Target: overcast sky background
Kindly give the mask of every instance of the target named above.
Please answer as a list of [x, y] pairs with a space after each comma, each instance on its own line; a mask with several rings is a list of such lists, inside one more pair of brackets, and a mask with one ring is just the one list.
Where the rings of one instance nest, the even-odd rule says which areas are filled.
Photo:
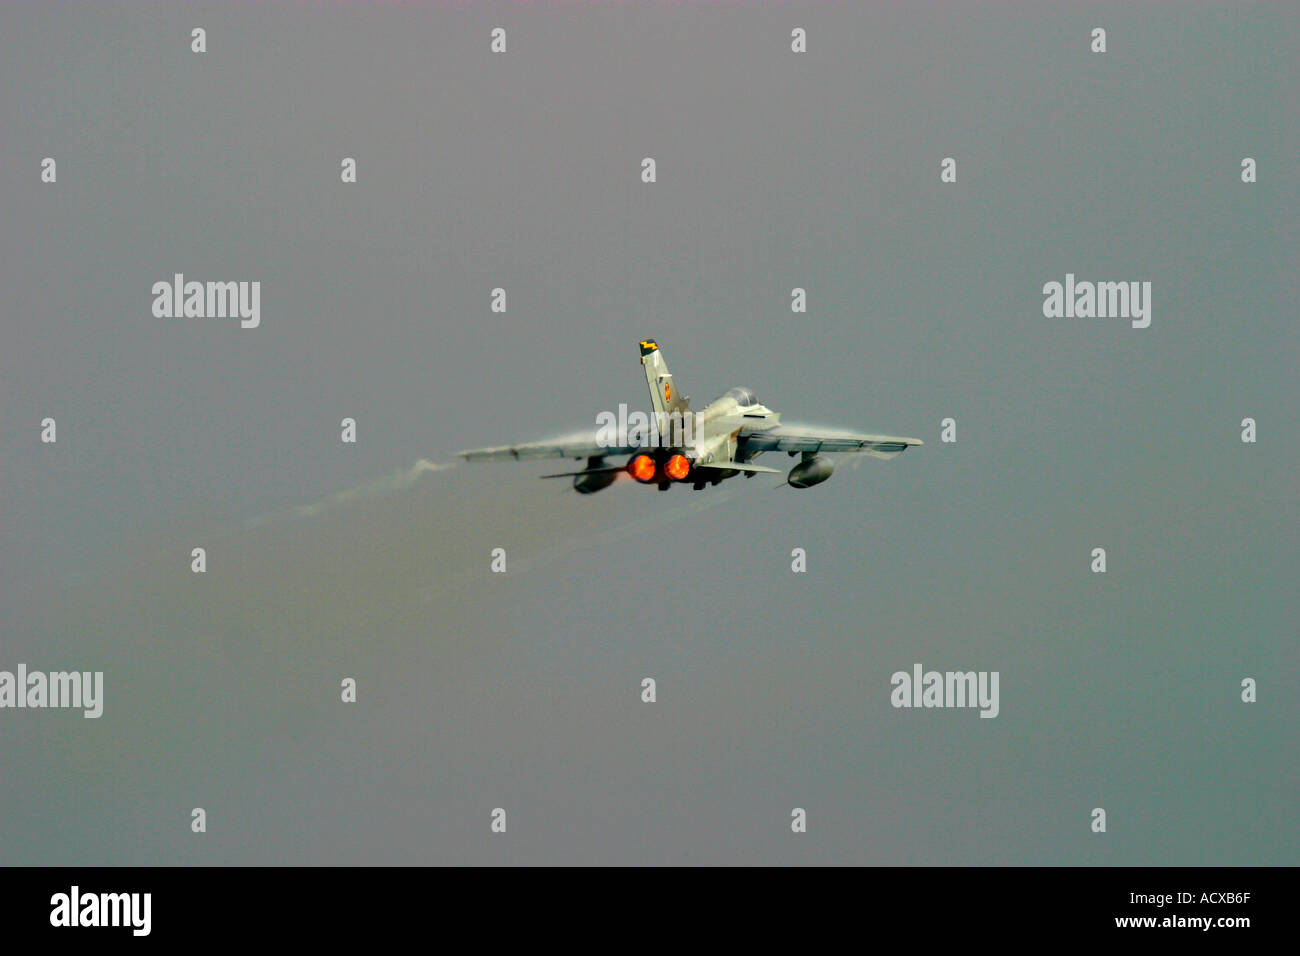
[[[0, 668], [104, 670], [105, 713], [0, 711], [0, 863], [446, 863], [1296, 864], [1300, 834], [1297, 475], [1298, 30], [1295, 6], [586, 3], [437, 5], [163, 4], [135, 3], [0, 6]], [[657, 337], [680, 389], [699, 404], [740, 383], [788, 419], [924, 438], [926, 445], [889, 462], [841, 458], [830, 482], [799, 493], [763, 476], [698, 493], [621, 484], [589, 498], [539, 478], [553, 463], [461, 466], [402, 478], [417, 461], [594, 426], [597, 411], [648, 404], [635, 342]], [[889, 676], [914, 665], [1001, 672], [1001, 715], [892, 709]], [[261, 280], [263, 321], [153, 318], [151, 285], [178, 272], [199, 280]], [[1153, 282], [1152, 324], [1042, 317], [1043, 283], [1078, 278]], [[508, 29], [508, 54], [489, 54], [489, 29]], [[338, 702], [342, 677], [358, 678], [359, 703]], [[1091, 27], [1107, 28], [1109, 53], [1089, 53]], [[339, 182], [341, 157], [358, 159], [359, 183]], [[1239, 182], [1241, 157], [1258, 159], [1259, 183]], [[808, 289], [809, 314], [790, 314], [793, 286]], [[809, 53], [789, 53], [792, 27], [808, 29]], [[1091, 548], [1108, 549], [1108, 574], [1089, 573]], [[1259, 680], [1259, 703], [1239, 702], [1242, 677]], [[493, 547], [508, 550], [508, 574], [488, 573]], [[939, 184], [942, 157], [957, 158], [958, 183]], [[43, 417], [58, 419], [58, 444], [38, 441]], [[343, 417], [358, 419], [358, 444], [338, 441]], [[43, 156], [57, 158], [58, 184], [38, 180]], [[508, 834], [489, 833], [492, 808], [508, 810]], [[208, 53], [189, 52], [193, 26], [208, 29]], [[208, 549], [208, 573], [189, 572], [193, 546]], [[1258, 419], [1259, 443], [1238, 440], [1244, 416]], [[488, 311], [494, 286], [508, 289], [508, 313]], [[658, 160], [658, 183], [640, 183], [642, 157]], [[794, 806], [808, 809], [808, 833], [789, 832]], [[808, 573], [790, 573], [792, 548], [808, 550]], [[644, 676], [658, 680], [658, 703], [640, 703]], [[202, 806], [209, 832], [190, 833], [190, 809]], [[1088, 830], [1096, 806], [1109, 813], [1106, 835]], [[947, 416], [958, 420], [957, 444], [938, 441]]]

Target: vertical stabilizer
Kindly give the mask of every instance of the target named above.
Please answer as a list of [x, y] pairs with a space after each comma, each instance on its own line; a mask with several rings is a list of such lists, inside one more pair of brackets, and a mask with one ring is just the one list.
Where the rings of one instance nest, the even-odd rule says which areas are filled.
[[659, 347], [654, 340], [645, 340], [640, 342], [641, 362], [644, 368], [651, 397], [655, 421], [659, 426], [660, 434], [664, 433], [666, 423], [672, 420], [668, 417], [674, 413], [683, 418], [689, 409], [689, 398], [679, 394]]

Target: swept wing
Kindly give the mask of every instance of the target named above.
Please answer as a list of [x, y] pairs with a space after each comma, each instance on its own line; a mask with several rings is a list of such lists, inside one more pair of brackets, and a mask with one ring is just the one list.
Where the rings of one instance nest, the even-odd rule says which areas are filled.
[[911, 446], [923, 445], [921, 440], [907, 437], [861, 434], [801, 425], [782, 424], [768, 428], [742, 429], [738, 438], [746, 456], [765, 451], [823, 453], [862, 453], [883, 459], [893, 458]]

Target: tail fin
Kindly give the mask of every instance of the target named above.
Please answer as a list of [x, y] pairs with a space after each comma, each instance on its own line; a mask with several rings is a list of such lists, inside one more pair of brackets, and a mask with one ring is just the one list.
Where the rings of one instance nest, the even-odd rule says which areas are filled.
[[641, 362], [644, 368], [652, 400], [655, 419], [662, 431], [668, 421], [667, 416], [674, 412], [684, 416], [689, 409], [689, 398], [679, 394], [657, 344], [654, 340], [645, 340], [640, 342]]

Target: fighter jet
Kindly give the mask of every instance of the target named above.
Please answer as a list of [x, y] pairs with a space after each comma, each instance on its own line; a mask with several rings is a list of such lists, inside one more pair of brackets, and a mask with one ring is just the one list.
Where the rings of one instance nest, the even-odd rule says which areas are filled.
[[[751, 389], [735, 386], [699, 411], [690, 410], [690, 399], [677, 391], [660, 349], [654, 340], [640, 341], [641, 358], [654, 410], [653, 419], [640, 413], [615, 418], [612, 413], [601, 413], [606, 419], [598, 433], [550, 441], [464, 451], [458, 454], [468, 462], [557, 458], [587, 459], [583, 469], [541, 476], [545, 478], [572, 477], [574, 490], [587, 495], [607, 488], [624, 473], [640, 484], [655, 485], [663, 492], [675, 484], [690, 484], [696, 491], [743, 473], [748, 479], [759, 473], [780, 474], [780, 470], [755, 463], [763, 452], [785, 452], [802, 457], [785, 478], [788, 485], [802, 490], [828, 480], [835, 467], [822, 453], [862, 453], [889, 460], [923, 441], [914, 438], [857, 434], [804, 426], [782, 425], [779, 414], [759, 403]], [[605, 459], [626, 457], [624, 464], [606, 464]]]

